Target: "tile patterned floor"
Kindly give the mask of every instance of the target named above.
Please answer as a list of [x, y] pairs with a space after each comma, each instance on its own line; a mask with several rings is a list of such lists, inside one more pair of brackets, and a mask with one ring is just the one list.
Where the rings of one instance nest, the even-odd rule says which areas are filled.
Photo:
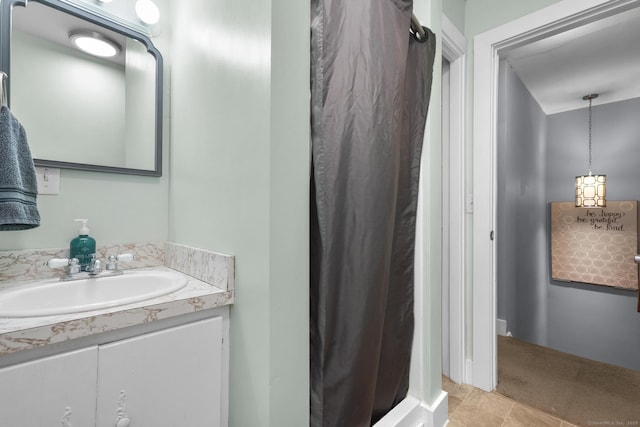
[[574, 425], [554, 417], [548, 414], [514, 401], [494, 392], [486, 392], [469, 385], [459, 385], [454, 383], [448, 378], [443, 376], [443, 389], [449, 393], [449, 421], [446, 427], [575, 427]]

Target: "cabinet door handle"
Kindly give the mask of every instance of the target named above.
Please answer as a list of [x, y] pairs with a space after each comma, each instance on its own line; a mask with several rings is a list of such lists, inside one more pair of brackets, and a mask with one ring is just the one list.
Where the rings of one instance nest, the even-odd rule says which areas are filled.
[[129, 427], [130, 425], [130, 420], [128, 417], [124, 417], [124, 418], [119, 419], [116, 424], [116, 427]]
[[117, 416], [115, 427], [130, 427], [130, 419], [126, 411], [126, 391], [121, 389], [120, 393], [120, 397], [117, 410], [116, 412]]
[[64, 427], [73, 427], [71, 423], [71, 416], [72, 412], [70, 407], [66, 407], [64, 415], [61, 421], [61, 426]]

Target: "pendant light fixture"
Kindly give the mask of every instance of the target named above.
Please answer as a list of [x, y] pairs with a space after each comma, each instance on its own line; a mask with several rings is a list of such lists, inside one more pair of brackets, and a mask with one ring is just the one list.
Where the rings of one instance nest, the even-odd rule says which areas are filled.
[[583, 97], [583, 100], [589, 100], [589, 135], [589, 175], [576, 176], [575, 185], [575, 206], [586, 208], [599, 208], [606, 207], [606, 175], [592, 175], [592, 100], [598, 97], [598, 94], [591, 94]]

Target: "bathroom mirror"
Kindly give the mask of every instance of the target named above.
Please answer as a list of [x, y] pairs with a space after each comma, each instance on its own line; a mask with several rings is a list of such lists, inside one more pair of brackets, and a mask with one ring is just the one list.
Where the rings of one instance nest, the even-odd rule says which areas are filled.
[[[10, 109], [24, 127], [36, 166], [42, 166], [152, 176], [162, 176], [162, 56], [145, 35], [102, 17], [59, 0], [2, 0], [0, 12], [0, 69], [9, 75], [7, 88]], [[115, 56], [95, 56], [80, 50], [74, 43], [83, 34], [113, 45]]]

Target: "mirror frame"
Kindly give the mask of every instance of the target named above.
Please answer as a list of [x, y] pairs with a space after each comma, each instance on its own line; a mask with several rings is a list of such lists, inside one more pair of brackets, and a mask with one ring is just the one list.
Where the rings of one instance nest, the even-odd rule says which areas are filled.
[[14, 6], [27, 6], [28, 1], [37, 2], [60, 11], [101, 26], [141, 42], [156, 61], [155, 108], [155, 162], [154, 169], [150, 170], [58, 161], [34, 158], [34, 165], [39, 166], [89, 171], [160, 177], [162, 173], [162, 161], [163, 139], [162, 125], [163, 111], [163, 59], [161, 53], [153, 44], [149, 37], [137, 31], [103, 17], [84, 10], [59, 0], [0, 0], [0, 71], [4, 71], [8, 75], [6, 89], [7, 103], [10, 107], [11, 80], [10, 63], [11, 53], [12, 11]]

